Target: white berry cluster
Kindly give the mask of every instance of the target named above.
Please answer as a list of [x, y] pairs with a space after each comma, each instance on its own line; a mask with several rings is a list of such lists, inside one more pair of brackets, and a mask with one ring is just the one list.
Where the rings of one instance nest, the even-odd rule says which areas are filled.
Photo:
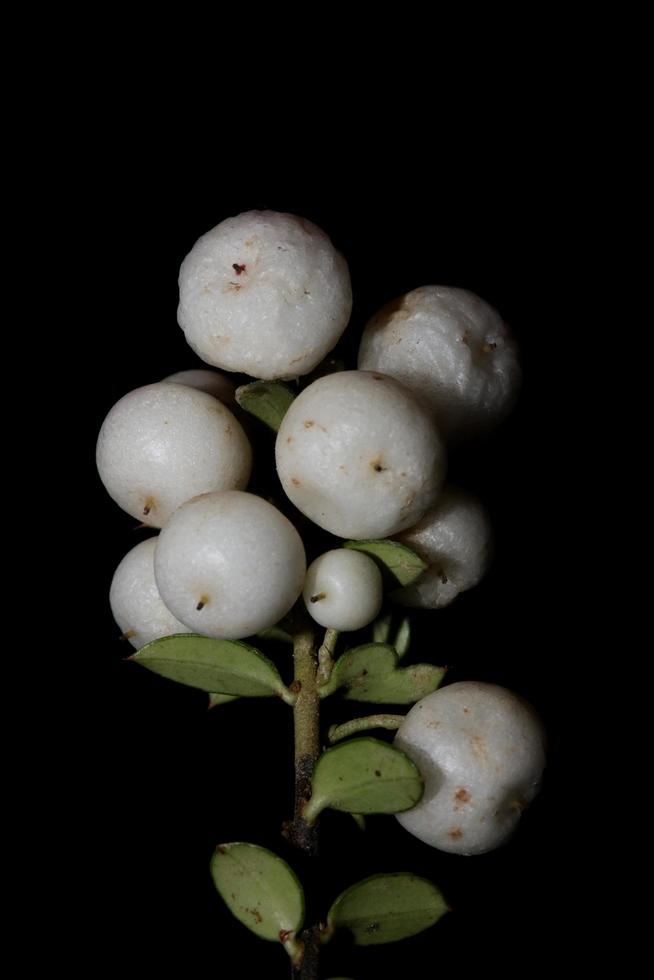
[[[362, 629], [378, 616], [382, 603], [382, 577], [376, 563], [363, 552], [342, 548], [343, 540], [393, 539], [413, 550], [429, 566], [415, 582], [395, 592], [392, 599], [407, 606], [440, 609], [482, 579], [490, 559], [491, 533], [487, 512], [471, 494], [445, 483], [447, 445], [485, 433], [509, 412], [519, 388], [520, 372], [514, 341], [499, 314], [475, 294], [458, 288], [425, 285], [384, 306], [365, 326], [357, 368], [324, 375], [302, 386], [280, 424], [275, 445], [276, 470], [285, 495], [303, 516], [335, 537], [334, 546], [307, 565], [304, 544], [294, 524], [270, 502], [248, 491], [253, 452], [235, 401], [235, 383], [217, 370], [190, 369], [129, 392], [108, 412], [97, 441], [97, 467], [108, 493], [133, 519], [161, 532], [133, 548], [116, 569], [109, 595], [113, 614], [123, 633], [136, 649], [162, 636], [189, 631], [220, 639], [248, 638], [279, 623], [301, 596], [311, 617], [321, 626], [337, 631]], [[353, 297], [347, 263], [321, 229], [303, 218], [269, 211], [252, 211], [227, 219], [200, 238], [180, 265], [178, 321], [192, 350], [212, 368], [296, 384], [320, 365], [346, 330]], [[438, 847], [473, 854], [497, 845], [511, 829], [521, 806], [532, 796], [543, 764], [539, 723], [512, 695], [486, 684], [467, 689], [461, 713], [462, 685], [453, 684], [417, 703], [397, 736], [399, 744], [431, 773], [424, 801], [400, 819], [409, 830]], [[498, 780], [511, 789], [498, 796]]]

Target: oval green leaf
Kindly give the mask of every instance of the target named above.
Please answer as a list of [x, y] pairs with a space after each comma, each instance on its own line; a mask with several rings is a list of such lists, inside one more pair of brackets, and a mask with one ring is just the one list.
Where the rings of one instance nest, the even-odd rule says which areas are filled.
[[352, 886], [338, 897], [328, 913], [328, 929], [346, 928], [350, 930], [357, 945], [371, 945], [397, 941], [413, 936], [434, 925], [449, 909], [440, 891], [432, 882], [409, 873], [375, 875]]
[[293, 697], [284, 684], [274, 664], [255, 648], [241, 641], [219, 640], [194, 634], [179, 634], [158, 639], [144, 646], [130, 659], [156, 673], [167, 678], [212, 693], [219, 692], [224, 695], [261, 697], [277, 695], [289, 702], [293, 702]]
[[344, 547], [365, 552], [376, 560], [380, 568], [387, 588], [391, 589], [412, 584], [428, 566], [415, 552], [398, 542], [388, 539], [373, 540], [350, 541], [344, 542]]
[[246, 411], [264, 423], [274, 432], [278, 431], [283, 418], [295, 397], [294, 393], [289, 386], [281, 382], [273, 382], [260, 380], [237, 388], [235, 395], [237, 403]]
[[209, 693], [209, 710], [220, 705], [231, 702], [238, 699], [238, 696], [218, 693]]
[[311, 824], [323, 809], [330, 808], [356, 814], [397, 813], [415, 806], [423, 792], [423, 782], [420, 772], [410, 758], [394, 746], [376, 739], [365, 737], [344, 742], [327, 750], [318, 758], [312, 778], [312, 795], [302, 815]]
[[211, 861], [210, 869], [214, 883], [220, 895], [234, 916], [259, 937], [271, 941], [283, 942], [286, 937], [280, 937], [280, 933], [297, 933], [303, 926], [305, 905], [303, 889], [297, 877], [288, 864], [268, 849], [253, 844], [237, 842], [219, 845]]
[[419, 700], [437, 689], [445, 675], [445, 668], [427, 664], [418, 664], [403, 668], [398, 667], [398, 656], [394, 648], [388, 644], [370, 643], [346, 651], [336, 662], [329, 680], [318, 692], [322, 698], [341, 688], [345, 688], [345, 699], [382, 704], [408, 704]]

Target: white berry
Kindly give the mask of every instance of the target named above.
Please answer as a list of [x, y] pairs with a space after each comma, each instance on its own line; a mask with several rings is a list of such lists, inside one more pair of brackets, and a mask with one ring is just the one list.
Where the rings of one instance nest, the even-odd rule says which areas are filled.
[[439, 429], [448, 440], [457, 441], [484, 433], [499, 423], [512, 408], [520, 385], [521, 373], [516, 347], [502, 318], [490, 305], [470, 291], [452, 287], [426, 286], [414, 290], [383, 307], [369, 322], [365, 329], [360, 346], [358, 368], [384, 372], [398, 379], [429, 404]]
[[545, 761], [545, 737], [542, 725], [531, 706], [510, 691], [496, 685], [477, 682], [460, 682], [442, 688], [422, 699], [410, 711], [396, 734], [395, 745], [409, 755], [419, 768], [426, 783], [422, 800], [410, 810], [396, 816], [405, 829], [422, 841], [441, 850], [466, 855], [480, 854], [493, 849], [507, 840], [516, 828], [522, 811], [538, 792]]
[[235, 404], [235, 385], [226, 375], [217, 371], [202, 369], [191, 369], [177, 372], [163, 379], [165, 381], [189, 386], [208, 393], [230, 408]]
[[110, 604], [113, 615], [125, 637], [137, 649], [154, 640], [167, 635], [189, 632], [188, 628], [173, 616], [164, 603], [157, 588], [154, 573], [154, 556], [157, 537], [152, 537], [136, 545], [122, 560], [115, 571], [110, 588]]
[[492, 536], [491, 524], [486, 511], [476, 497], [457, 487], [446, 486], [434, 508], [430, 509], [417, 524], [399, 534], [397, 539], [418, 554], [429, 566], [415, 582], [392, 593], [392, 599], [407, 606], [435, 609], [449, 605], [460, 593], [473, 587], [482, 579], [490, 563]]
[[276, 443], [277, 470], [285, 492], [298, 509], [320, 526], [340, 537], [360, 539], [386, 537], [416, 523], [436, 500], [444, 477], [445, 455], [442, 441], [428, 415], [409, 392], [393, 379], [373, 372], [346, 371], [320, 378], [304, 390], [289, 407], [279, 430]]
[[304, 548], [297, 530], [284, 515], [264, 499], [245, 492], [208, 493], [189, 501], [178, 509], [159, 536], [155, 557], [155, 575], [162, 598], [174, 614], [192, 630], [220, 639], [240, 639], [275, 625], [291, 608], [301, 593], [306, 569]]
[[180, 268], [178, 321], [191, 347], [206, 362], [230, 371], [243, 372], [260, 379], [290, 379], [310, 372], [335, 345], [348, 322], [353, 302], [348, 266], [324, 232], [310, 221], [288, 214], [271, 211], [250, 211], [225, 220], [198, 239]]
[[203, 492], [243, 488], [247, 485], [251, 468], [251, 450], [249, 442], [236, 418], [220, 401], [206, 393], [177, 383], [159, 382], [135, 390], [126, 395], [111, 409], [102, 426], [98, 439], [96, 457], [99, 474], [109, 494], [123, 509], [149, 526], [162, 527], [177, 507], [189, 499]]
[[373, 560], [363, 553], [342, 548], [326, 552], [313, 561], [307, 572], [303, 592], [306, 608], [314, 620], [323, 627], [344, 631], [351, 631], [363, 628], [375, 619], [381, 608], [383, 597], [381, 573]]

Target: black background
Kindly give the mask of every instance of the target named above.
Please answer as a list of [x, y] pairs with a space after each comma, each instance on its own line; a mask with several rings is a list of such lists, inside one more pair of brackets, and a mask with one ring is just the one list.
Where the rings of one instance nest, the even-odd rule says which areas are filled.
[[[90, 756], [79, 751], [83, 803], [73, 820], [76, 837], [86, 842], [88, 861], [82, 875], [80, 910], [104, 966], [153, 974], [160, 969], [179, 969], [187, 977], [252, 975], [283, 979], [290, 972], [283, 952], [251, 935], [226, 912], [208, 877], [208, 861], [217, 842], [243, 839], [269, 846], [295, 866], [307, 889], [309, 918], [323, 916], [335, 895], [358, 879], [382, 871], [411, 870], [438, 882], [453, 908], [435, 929], [399, 944], [355, 950], [343, 937], [326, 948], [322, 976], [389, 977], [453, 971], [466, 976], [481, 968], [523, 973], [526, 961], [558, 966], [586, 901], [583, 882], [584, 847], [570, 832], [570, 803], [575, 797], [583, 740], [572, 679], [579, 650], [579, 603], [566, 584], [559, 542], [570, 513], [561, 503], [566, 487], [563, 430], [573, 428], [564, 401], [565, 377], [552, 345], [566, 284], [561, 255], [576, 231], [563, 220], [559, 186], [548, 185], [540, 171], [506, 172], [501, 180], [402, 175], [378, 189], [364, 180], [328, 174], [272, 180], [233, 161], [225, 179], [214, 179], [208, 169], [162, 170], [149, 161], [123, 161], [95, 186], [87, 262], [106, 288], [92, 310], [93, 368], [78, 425], [94, 523], [85, 545], [88, 555], [86, 617], [93, 636], [92, 649], [76, 654]], [[472, 289], [498, 308], [520, 342], [524, 371], [523, 393], [512, 417], [483, 443], [461, 449], [450, 456], [450, 478], [478, 493], [490, 509], [497, 537], [497, 557], [485, 582], [443, 611], [417, 615], [411, 658], [449, 665], [448, 681], [477, 679], [505, 684], [531, 700], [545, 721], [551, 746], [542, 793], [525, 813], [519, 832], [508, 845], [488, 855], [466, 858], [439, 853], [406, 834], [392, 817], [371, 817], [364, 835], [346, 814], [325, 815], [322, 858], [314, 869], [290, 850], [278, 833], [292, 801], [292, 716], [280, 701], [244, 700], [207, 712], [205, 695], [167, 682], [123, 660], [127, 654], [108, 606], [109, 583], [118, 561], [145, 534], [108, 498], [94, 470], [94, 441], [107, 410], [127, 391], [177, 370], [199, 365], [176, 322], [178, 267], [198, 236], [229, 215], [262, 206], [304, 215], [324, 228], [349, 261], [354, 293], [353, 317], [340, 351], [354, 368], [358, 338], [368, 317], [385, 301], [421, 284], [449, 284]], [[330, 722], [366, 712], [333, 699], [324, 704]], [[283, 648], [267, 650], [287, 679], [291, 676], [290, 654]], [[272, 467], [272, 440], [261, 434], [257, 452]]]

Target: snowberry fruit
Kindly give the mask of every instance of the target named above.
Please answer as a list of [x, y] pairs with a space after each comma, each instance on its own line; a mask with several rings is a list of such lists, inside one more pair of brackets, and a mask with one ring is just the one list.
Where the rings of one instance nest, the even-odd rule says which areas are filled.
[[165, 381], [189, 386], [208, 393], [230, 408], [235, 404], [235, 385], [227, 376], [217, 371], [201, 369], [191, 369], [178, 372], [163, 379]]
[[397, 539], [419, 555], [429, 566], [415, 582], [394, 592], [391, 598], [406, 606], [436, 609], [450, 604], [458, 594], [477, 585], [487, 571], [491, 555], [492, 530], [487, 513], [476, 497], [457, 487], [446, 485], [434, 508], [430, 509], [417, 524], [399, 534]]
[[174, 514], [159, 536], [155, 556], [155, 577], [163, 600], [173, 613], [192, 630], [220, 639], [239, 639], [273, 626], [289, 611], [301, 593], [306, 569], [304, 548], [297, 530], [284, 515], [264, 499], [245, 492], [221, 492], [201, 495], [183, 504]]
[[198, 239], [180, 268], [178, 320], [192, 349], [206, 362], [230, 371], [243, 372], [260, 379], [290, 379], [310, 372], [335, 345], [348, 322], [352, 304], [351, 284], [347, 264], [323, 230], [301, 217], [272, 211], [250, 211], [225, 220]]
[[425, 779], [425, 793], [416, 807], [395, 816], [403, 827], [423, 842], [444, 851], [467, 855], [484, 853], [504, 843], [516, 828], [522, 811], [537, 793], [545, 760], [545, 737], [542, 725], [531, 706], [510, 691], [496, 685], [477, 682], [458, 682], [440, 689], [419, 701], [409, 712], [397, 732], [394, 744], [413, 759]]
[[359, 630], [375, 619], [381, 608], [383, 597], [381, 572], [373, 560], [363, 553], [340, 548], [326, 552], [313, 561], [307, 572], [303, 592], [306, 608], [314, 620], [323, 627], [344, 631]]
[[368, 323], [362, 336], [358, 361], [358, 368], [383, 372], [396, 378], [429, 404], [439, 429], [448, 441], [458, 441], [485, 433], [501, 421], [513, 406], [520, 384], [521, 374], [516, 347], [502, 318], [490, 305], [470, 291], [453, 287], [425, 286], [414, 290], [384, 306]]
[[175, 618], [165, 605], [159, 593], [154, 576], [154, 555], [157, 538], [153, 537], [136, 545], [122, 560], [115, 571], [110, 588], [110, 604], [113, 615], [125, 637], [136, 649], [160, 637], [189, 632], [188, 628]]
[[361, 539], [386, 537], [416, 523], [436, 500], [444, 477], [445, 455], [442, 441], [431, 419], [410, 393], [394, 380], [375, 372], [345, 371], [318, 379], [306, 388], [292, 403], [281, 424], [276, 441], [277, 470], [285, 492], [298, 509], [318, 525], [340, 537]]
[[96, 457], [99, 474], [109, 494], [123, 509], [149, 526], [161, 528], [180, 504], [203, 492], [243, 488], [247, 485], [251, 468], [251, 447], [241, 426], [229, 409], [209, 394], [177, 383], [160, 382], [133, 390], [117, 402], [107, 415], [99, 434]]

